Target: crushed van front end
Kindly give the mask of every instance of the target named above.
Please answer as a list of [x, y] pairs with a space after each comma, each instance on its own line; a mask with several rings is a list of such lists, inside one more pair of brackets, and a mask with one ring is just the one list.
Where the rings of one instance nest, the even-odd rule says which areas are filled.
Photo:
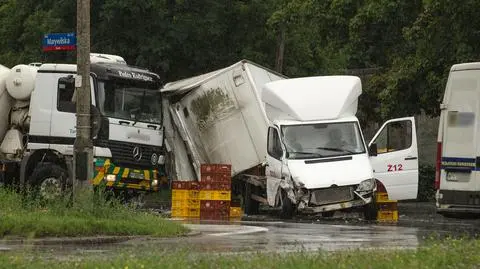
[[358, 207], [362, 207], [374, 201], [373, 199], [376, 189], [376, 183], [374, 179], [363, 180], [360, 184], [341, 186], [336, 186], [327, 188], [311, 189], [304, 189], [297, 191], [296, 198], [298, 202], [298, 210], [303, 213], [319, 213], [346, 209]]

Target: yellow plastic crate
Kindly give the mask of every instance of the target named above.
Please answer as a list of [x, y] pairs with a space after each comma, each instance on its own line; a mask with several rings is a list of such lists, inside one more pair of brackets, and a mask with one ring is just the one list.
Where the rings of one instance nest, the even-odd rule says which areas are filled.
[[172, 190], [172, 201], [175, 200], [198, 199], [199, 197], [199, 191], [197, 190]]
[[238, 218], [242, 216], [243, 215], [242, 210], [240, 207], [230, 207], [230, 217], [233, 218]]
[[200, 200], [196, 199], [184, 199], [180, 200], [172, 200], [172, 208], [200, 208]]
[[377, 221], [382, 222], [398, 222], [398, 210], [381, 210], [377, 212]]
[[213, 200], [214, 198], [214, 191], [210, 191], [212, 190], [207, 191], [201, 190], [199, 194], [200, 201], [201, 200]]
[[231, 191], [222, 191], [214, 190], [211, 190], [207, 191], [200, 191], [200, 196], [199, 194], [200, 200], [213, 200], [230, 201], [231, 199]]
[[200, 208], [189, 208], [188, 211], [188, 217], [195, 218], [199, 218], [200, 216]]
[[215, 191], [213, 197], [214, 195], [213, 200], [230, 201], [231, 199], [231, 191]]
[[384, 192], [377, 192], [376, 197], [376, 202], [379, 203], [395, 203], [398, 201], [394, 200], [389, 200], [388, 197], [388, 193]]
[[200, 208], [172, 208], [171, 215], [171, 217], [189, 217], [196, 218], [200, 217]]
[[171, 217], [188, 217], [189, 209], [187, 208], [172, 208], [171, 213]]

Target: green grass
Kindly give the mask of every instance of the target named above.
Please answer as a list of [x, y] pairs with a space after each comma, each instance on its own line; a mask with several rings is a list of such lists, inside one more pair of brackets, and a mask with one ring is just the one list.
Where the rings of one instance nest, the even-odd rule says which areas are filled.
[[430, 244], [417, 250], [380, 250], [358, 251], [346, 251], [333, 253], [319, 252], [310, 253], [300, 252], [285, 254], [250, 254], [228, 255], [196, 254], [188, 251], [176, 252], [162, 252], [151, 250], [147, 252], [135, 253], [118, 253], [113, 256], [104, 257], [100, 255], [95, 258], [89, 257], [85, 258], [77, 257], [67, 261], [31, 255], [27, 253], [17, 254], [0, 254], [0, 267], [11, 268], [125, 268], [245, 268], [253, 269], [278, 268], [290, 268], [294, 269], [303, 268], [403, 268], [478, 268], [480, 261], [480, 242], [473, 240], [445, 240]]
[[46, 204], [42, 204], [38, 200], [23, 196], [12, 191], [0, 188], [0, 237], [17, 236], [32, 238], [45, 237], [67, 237], [105, 235], [149, 235], [163, 237], [183, 235], [189, 230], [178, 224], [162, 218], [151, 213], [140, 211], [122, 204], [115, 199], [109, 200], [102, 195], [94, 196], [92, 191], [87, 190], [79, 193], [71, 204], [63, 200], [59, 200]]

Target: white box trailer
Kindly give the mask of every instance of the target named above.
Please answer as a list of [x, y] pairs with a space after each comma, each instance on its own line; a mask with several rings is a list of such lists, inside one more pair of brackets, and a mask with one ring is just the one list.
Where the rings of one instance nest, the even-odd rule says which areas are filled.
[[175, 155], [171, 164], [172, 177], [179, 180], [200, 179], [200, 164], [205, 163], [227, 163], [232, 165], [233, 176], [259, 165], [265, 161], [268, 122], [261, 99], [261, 93], [262, 87], [265, 83], [286, 78], [282, 75], [247, 60], [242, 60], [226, 68], [198, 76], [166, 84], [161, 91], [164, 97], [164, 112], [167, 148]]

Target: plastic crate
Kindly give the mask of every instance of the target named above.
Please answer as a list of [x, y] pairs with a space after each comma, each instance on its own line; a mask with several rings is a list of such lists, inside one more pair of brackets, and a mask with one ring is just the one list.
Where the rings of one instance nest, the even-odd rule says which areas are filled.
[[398, 211], [396, 210], [381, 210], [377, 212], [377, 221], [382, 222], [397, 222], [398, 220]]
[[199, 182], [204, 182], [220, 184], [225, 183], [231, 184], [231, 175], [227, 174], [213, 174], [207, 173], [209, 174], [202, 174], [201, 177], [201, 181]]
[[241, 207], [230, 207], [230, 215], [229, 213], [230, 218], [238, 218], [242, 216], [243, 214]]
[[192, 208], [196, 209], [197, 207], [199, 210], [200, 206], [200, 200], [196, 199], [185, 199], [181, 200], [172, 200], [172, 208]]
[[210, 210], [200, 209], [200, 219], [205, 220], [228, 220], [229, 218], [229, 210]]
[[230, 164], [201, 164], [201, 170], [200, 168], [201, 174], [221, 174], [219, 173], [231, 175], [231, 173], [232, 169]]
[[213, 182], [203, 181], [204, 182], [200, 182], [200, 190], [223, 190], [221, 191], [231, 190], [231, 183], [222, 182], [214, 181]]
[[198, 199], [199, 199], [199, 191], [197, 190], [172, 190], [172, 201], [177, 200]]
[[200, 216], [200, 208], [189, 208], [188, 211], [188, 217], [195, 218], [199, 218]]
[[226, 210], [230, 208], [230, 201], [225, 201], [211, 200], [207, 200], [205, 201], [200, 201], [200, 208], [203, 210]]
[[395, 203], [398, 201], [394, 200], [389, 200], [388, 195], [388, 193], [384, 192], [377, 192], [376, 197], [376, 202], [379, 203]]
[[231, 191], [214, 191], [213, 198], [213, 200], [228, 201], [232, 200], [231, 199]]
[[172, 208], [171, 213], [171, 217], [186, 217], [188, 216], [188, 212], [189, 212], [188, 208]]
[[227, 191], [209, 190], [201, 190], [199, 195], [199, 199], [203, 201], [204, 200], [211, 200], [226, 201], [230, 201], [231, 197], [231, 191]]

